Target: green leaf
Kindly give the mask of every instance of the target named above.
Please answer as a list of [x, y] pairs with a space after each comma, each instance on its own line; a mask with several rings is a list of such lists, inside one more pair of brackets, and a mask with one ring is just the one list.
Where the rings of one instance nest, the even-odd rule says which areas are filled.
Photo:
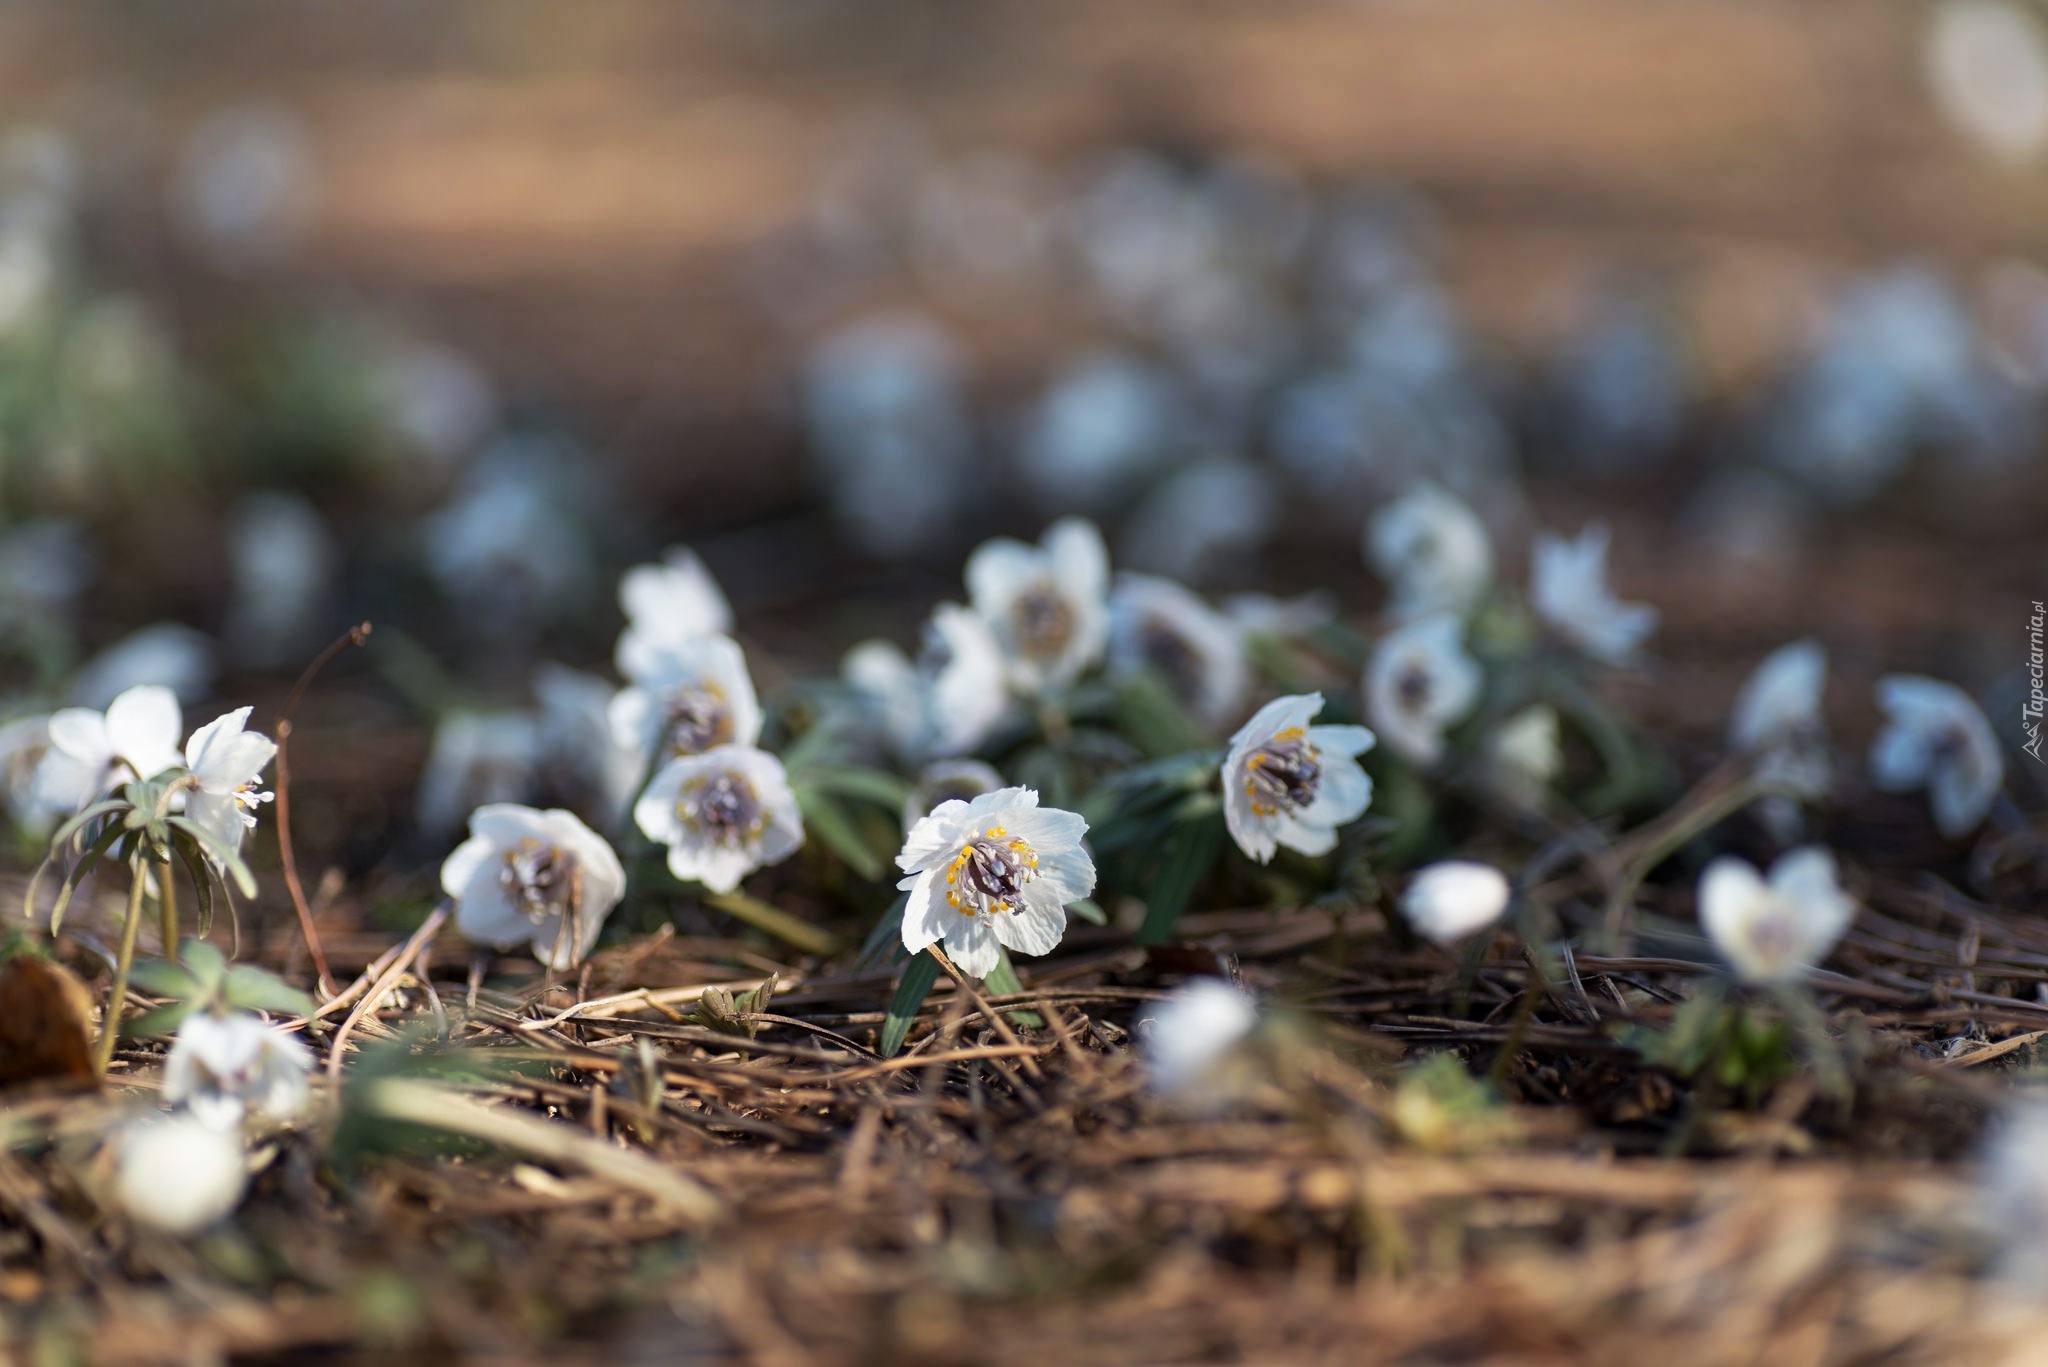
[[1173, 756], [1205, 746], [1209, 738], [1191, 717], [1166, 682], [1154, 673], [1146, 672], [1123, 679], [1118, 684], [1114, 708], [1116, 728], [1152, 759]]
[[[1001, 996], [1021, 995], [1024, 989], [1007, 949], [1001, 949], [996, 967], [983, 980], [983, 986], [988, 995]], [[1044, 1018], [1036, 1011], [1019, 1007], [1008, 1007], [1003, 1010], [1013, 1020], [1032, 1029], [1044, 1028]]]
[[257, 891], [253, 875], [235, 850], [229, 847], [212, 832], [184, 817], [171, 817], [168, 824], [193, 840], [215, 866], [233, 879], [235, 886], [245, 898], [253, 898]]
[[892, 815], [899, 815], [912, 790], [909, 782], [893, 774], [874, 769], [847, 767], [820, 767], [804, 775], [803, 786], [820, 793], [864, 799], [883, 807]]
[[66, 821], [51, 837], [50, 846], [52, 850], [61, 848], [95, 819], [126, 808], [130, 805], [124, 799], [116, 798], [93, 804]]
[[1071, 914], [1081, 920], [1097, 926], [1104, 926], [1108, 924], [1108, 917], [1103, 908], [1093, 900], [1084, 898], [1070, 904], [1068, 909]]
[[887, 871], [883, 859], [860, 835], [841, 806], [829, 796], [816, 790], [798, 790], [797, 797], [807, 831], [816, 835], [847, 864], [857, 877], [869, 882], [881, 881]]
[[119, 823], [110, 825], [67, 873], [61, 885], [49, 919], [49, 933], [53, 938], [59, 933], [65, 911], [80, 881], [97, 864], [107, 851], [125, 832]]
[[879, 1052], [885, 1058], [894, 1056], [900, 1051], [912, 1023], [941, 971], [936, 957], [927, 951], [914, 956], [905, 967], [885, 1017], [879, 1040]]
[[202, 939], [187, 937], [182, 940], [179, 948], [180, 960], [190, 970], [201, 985], [207, 988], [218, 988], [223, 982], [228, 972], [227, 958], [220, 949]]
[[214, 880], [205, 861], [196, 854], [193, 848], [183, 842], [174, 842], [174, 846], [192, 882], [199, 905], [198, 931], [201, 938], [211, 933], [215, 910]]
[[249, 964], [237, 964], [228, 969], [224, 983], [224, 999], [232, 1006], [247, 1010], [260, 1010], [299, 1017], [310, 1017], [318, 1007], [309, 995], [283, 982], [268, 972]]
[[857, 958], [857, 968], [881, 968], [884, 964], [907, 957], [901, 946], [901, 928], [909, 897], [908, 892], [900, 894], [883, 914], [863, 944]]
[[1208, 813], [1182, 820], [1160, 846], [1149, 868], [1150, 886], [1142, 893], [1147, 910], [1134, 940], [1140, 945], [1164, 943], [1173, 937], [1180, 918], [1201, 878], [1212, 868], [1222, 849], [1225, 825], [1218, 814]]
[[181, 965], [170, 960], [153, 958], [137, 960], [132, 964], [130, 975], [131, 985], [150, 995], [184, 1001], [195, 1000], [205, 989], [198, 977]]
[[199, 1003], [191, 1001], [175, 1001], [141, 1013], [124, 1022], [122, 1032], [134, 1038], [159, 1037], [173, 1035], [186, 1019], [200, 1009]]

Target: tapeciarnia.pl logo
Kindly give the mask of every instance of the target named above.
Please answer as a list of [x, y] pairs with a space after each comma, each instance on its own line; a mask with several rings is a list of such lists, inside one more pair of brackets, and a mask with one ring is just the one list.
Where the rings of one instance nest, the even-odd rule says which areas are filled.
[[2029, 696], [2023, 707], [2022, 723], [2026, 736], [2024, 750], [2038, 761], [2048, 763], [2043, 754], [2043, 713], [2048, 710], [2048, 689], [2044, 689], [2044, 675], [2048, 675], [2048, 663], [2044, 663], [2044, 621], [2048, 621], [2048, 606], [2036, 599], [2032, 604], [2029, 631], [2030, 647], [2027, 666], [2029, 678]]

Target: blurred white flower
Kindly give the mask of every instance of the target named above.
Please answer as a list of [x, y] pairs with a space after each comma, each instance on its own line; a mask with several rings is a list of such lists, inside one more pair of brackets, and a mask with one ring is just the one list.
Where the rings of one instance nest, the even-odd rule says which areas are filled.
[[1143, 1009], [1136, 1025], [1148, 1085], [1153, 1091], [1178, 1102], [1206, 1109], [1227, 1099], [1234, 1088], [1227, 1062], [1260, 1023], [1258, 1005], [1248, 993], [1224, 979], [1203, 977], [1187, 981], [1162, 1000]]
[[1039, 175], [1022, 157], [1006, 150], [981, 150], [925, 176], [916, 196], [911, 257], [920, 278], [940, 296], [987, 286], [1019, 288], [1029, 285], [1045, 266], [1053, 231]]
[[614, 741], [620, 748], [657, 763], [731, 744], [752, 746], [760, 734], [762, 715], [741, 647], [727, 636], [701, 636], [644, 651], [633, 661], [640, 668], [612, 700], [609, 711]]
[[540, 760], [538, 722], [526, 712], [449, 712], [438, 722], [416, 795], [416, 818], [422, 831], [431, 837], [444, 837], [458, 830], [470, 812], [487, 805], [518, 802], [530, 796], [536, 787]]
[[76, 761], [61, 765], [45, 775], [44, 763], [51, 750], [48, 715], [34, 715], [0, 724], [0, 797], [16, 825], [27, 834], [38, 837], [47, 835], [61, 820], [82, 809], [96, 796], [90, 768]]
[[[2048, 1291], [2048, 1103], [2034, 1096], [2012, 1102], [1992, 1126], [1981, 1157], [1980, 1219], [1996, 1241], [1995, 1274], [2008, 1290], [2033, 1302]], [[2010, 1360], [2017, 1367], [2024, 1357]]]
[[1121, 541], [1131, 564], [1163, 576], [1193, 582], [1242, 571], [1266, 544], [1279, 522], [1281, 499], [1270, 469], [1236, 457], [1214, 456], [1182, 464], [1139, 502], [1131, 514]]
[[1924, 52], [1925, 72], [1938, 109], [1951, 126], [1993, 157], [2006, 163], [2028, 163], [2048, 145], [2048, 36], [2034, 10], [2005, 0], [1949, 0], [1933, 9]]
[[1067, 518], [1052, 524], [1037, 548], [1009, 538], [995, 538], [978, 547], [967, 563], [965, 577], [973, 608], [989, 626], [1003, 652], [1012, 685], [1029, 696], [1062, 689], [1102, 657], [1107, 638], [1108, 555], [1098, 530], [1086, 520]]
[[1467, 504], [1432, 483], [1422, 483], [1374, 514], [1367, 526], [1364, 549], [1367, 560], [1393, 590], [1388, 611], [1399, 619], [1441, 612], [1463, 614], [1478, 603], [1492, 581], [1493, 561], [1491, 538], [1483, 521]]
[[171, 194], [174, 219], [184, 236], [218, 267], [235, 273], [276, 263], [295, 248], [311, 222], [317, 185], [311, 141], [298, 116], [281, 106], [253, 103], [222, 109], [206, 116], [188, 132], [180, 152]]
[[927, 738], [927, 682], [901, 648], [886, 640], [870, 639], [852, 646], [841, 659], [840, 679], [854, 699], [861, 723], [884, 741], [889, 751], [900, 758], [914, 759], [923, 753]]
[[633, 807], [637, 826], [650, 838], [668, 847], [667, 864], [677, 880], [698, 882], [715, 892], [730, 892], [755, 869], [781, 862], [802, 846], [805, 836], [800, 812], [779, 759], [748, 744], [729, 744], [670, 760], [654, 776]]
[[1734, 705], [1728, 741], [1735, 753], [1754, 762], [1758, 777], [1778, 792], [1795, 798], [1818, 799], [1826, 796], [1831, 782], [1828, 736], [1820, 706], [1827, 676], [1826, 652], [1816, 641], [1801, 640], [1779, 648], [1766, 658], [1746, 682]]
[[902, 925], [903, 946], [914, 955], [943, 939], [947, 953], [962, 973], [983, 978], [996, 967], [1002, 946], [1026, 954], [1048, 954], [1064, 935], [1067, 905], [1090, 895], [1095, 885], [1095, 866], [1082, 841], [1088, 823], [1076, 813], [1039, 806], [1035, 790], [1010, 786], [968, 800], [944, 802], [910, 829], [896, 863], [906, 874], [897, 887], [909, 894]]
[[542, 787], [602, 830], [614, 830], [622, 820], [646, 768], [645, 753], [619, 744], [610, 724], [610, 709], [618, 691], [605, 679], [545, 661], [536, 668], [533, 685], [539, 708], [537, 720], [537, 752]]
[[127, 690], [114, 699], [103, 714], [86, 708], [65, 708], [49, 718], [50, 748], [39, 765], [38, 789], [50, 801], [59, 792], [85, 791], [89, 800], [112, 785], [133, 778], [149, 778], [183, 763], [178, 741], [182, 733], [182, 715], [176, 696], [168, 688], [146, 685]]
[[49, 226], [28, 216], [0, 209], [0, 337], [14, 338], [32, 334], [49, 320], [57, 301], [62, 274], [59, 246]]
[[247, 497], [235, 511], [229, 542], [232, 565], [232, 586], [225, 636], [241, 660], [265, 667], [291, 663], [315, 646], [324, 603], [338, 554], [322, 517], [307, 499], [294, 494], [263, 492]]
[[1877, 786], [1891, 792], [1926, 788], [1937, 829], [1948, 839], [1958, 839], [1973, 830], [1987, 815], [2003, 783], [2004, 761], [1992, 726], [1968, 694], [1951, 683], [1923, 676], [1895, 675], [1879, 679], [1875, 696], [1888, 721], [1873, 743], [1868, 761]]
[[813, 350], [804, 374], [804, 402], [814, 463], [840, 521], [857, 545], [870, 554], [893, 558], [918, 552], [944, 537], [957, 510], [974, 491], [972, 434], [955, 345], [937, 325], [918, 317], [883, 317], [854, 322], [821, 341]]
[[68, 700], [81, 707], [104, 708], [119, 694], [143, 684], [169, 688], [180, 700], [188, 704], [205, 698], [215, 671], [213, 642], [201, 632], [182, 624], [164, 622], [145, 627], [101, 650], [78, 670], [68, 691]]
[[68, 521], [47, 520], [22, 523], [0, 534], [0, 628], [13, 623], [68, 623], [92, 573], [92, 558], [80, 527]]
[[228, 1216], [239, 1204], [248, 1182], [247, 1158], [240, 1135], [211, 1126], [192, 1114], [152, 1115], [129, 1122], [116, 1137], [113, 1195], [124, 1212], [138, 1224], [164, 1234], [181, 1237], [197, 1234]]
[[236, 1131], [251, 1113], [278, 1121], [298, 1119], [310, 1102], [310, 1054], [301, 1040], [250, 1014], [217, 1015], [202, 1011], [189, 1015], [179, 1029], [167, 1057], [163, 1075], [163, 1099], [174, 1106], [183, 1106], [198, 1120], [216, 1129]]
[[1439, 946], [1449, 946], [1495, 923], [1507, 909], [1511, 896], [1509, 881], [1499, 869], [1478, 861], [1450, 860], [1429, 865], [1415, 873], [1401, 897], [1400, 910], [1414, 932]]
[[1592, 524], [1571, 541], [1547, 532], [1538, 532], [1532, 548], [1531, 603], [1538, 615], [1568, 641], [1599, 662], [1618, 665], [1629, 661], [1656, 626], [1658, 614], [1651, 606], [1620, 602], [1606, 583], [1606, 561], [1610, 534], [1604, 525]]
[[732, 634], [733, 614], [722, 589], [694, 552], [679, 546], [664, 551], [662, 563], [633, 566], [622, 575], [617, 595], [628, 622], [617, 643], [615, 662], [621, 674], [631, 679], [647, 671], [654, 656], [706, 636]]
[[1108, 603], [1110, 626], [1108, 668], [1120, 677], [1151, 672], [1164, 681], [1192, 716], [1211, 729], [1223, 726], [1241, 709], [1251, 676], [1237, 626], [1185, 587], [1170, 580], [1125, 572], [1118, 575]]
[[1178, 421], [1178, 400], [1167, 375], [1159, 368], [1123, 352], [1101, 349], [1083, 353], [1055, 378], [1024, 419], [1016, 457], [1016, 473], [1040, 509], [1049, 513], [1077, 512], [1101, 515], [1142, 485], [1168, 455]]
[[1240, 593], [1225, 597], [1222, 605], [1225, 615], [1245, 633], [1283, 640], [1300, 639], [1337, 619], [1336, 597], [1325, 590], [1317, 590], [1286, 599], [1259, 593]]
[[1311, 856], [1329, 852], [1337, 843], [1336, 829], [1360, 817], [1372, 801], [1372, 782], [1354, 758], [1376, 743], [1372, 732], [1362, 726], [1309, 725], [1324, 705], [1321, 693], [1280, 697], [1265, 705], [1234, 735], [1222, 770], [1226, 823], [1232, 837], [1245, 854], [1263, 865], [1281, 844]]
[[451, 347], [409, 338], [398, 338], [385, 346], [374, 379], [377, 399], [390, 430], [412, 451], [424, 456], [437, 471], [448, 473], [489, 435], [498, 421], [498, 400], [490, 379], [469, 357]]
[[942, 803], [956, 800], [965, 802], [1006, 786], [1003, 778], [993, 766], [979, 760], [955, 758], [936, 760], [920, 769], [903, 809], [903, 826], [906, 832]]
[[186, 816], [232, 851], [238, 851], [247, 831], [256, 825], [256, 812], [262, 803], [273, 800], [273, 794], [259, 789], [261, 773], [276, 754], [277, 744], [268, 737], [244, 729], [253, 708], [245, 707], [221, 716], [193, 733], [185, 745], [185, 762], [199, 785], [186, 799]]
[[538, 960], [560, 972], [588, 956], [625, 888], [625, 874], [610, 844], [565, 809], [538, 810], [513, 804], [479, 806], [470, 819], [471, 838], [459, 845], [442, 865], [442, 890], [455, 902], [457, 927], [472, 942], [504, 950], [529, 942]]
[[1489, 740], [1486, 776], [1490, 788], [1507, 803], [1525, 810], [1541, 811], [1551, 786], [1563, 771], [1564, 761], [1558, 714], [1546, 704], [1533, 704], [1502, 723]]
[[1443, 754], [1445, 730], [1467, 717], [1480, 700], [1483, 680], [1479, 664], [1463, 649], [1464, 623], [1458, 616], [1442, 613], [1417, 619], [1391, 632], [1375, 646], [1366, 670], [1364, 685], [1368, 719], [1393, 752], [1422, 767], [1434, 766]]
[[946, 603], [935, 608], [924, 629], [924, 640], [918, 667], [926, 682], [926, 747], [935, 758], [974, 751], [1011, 709], [1007, 687], [1008, 665], [996, 634], [980, 615], [961, 605]]
[[585, 608], [597, 572], [586, 529], [593, 463], [563, 445], [538, 436], [502, 438], [472, 464], [448, 503], [420, 526], [428, 570], [477, 631], [496, 642]]
[[1735, 856], [1718, 856], [1703, 870], [1698, 891], [1698, 915], [1702, 926], [1742, 983], [1766, 985], [1796, 981], [1825, 958], [1852, 921], [1856, 905], [1838, 883], [1834, 856], [1824, 848], [1809, 846], [1788, 852], [1773, 864], [1767, 881], [1754, 866]]

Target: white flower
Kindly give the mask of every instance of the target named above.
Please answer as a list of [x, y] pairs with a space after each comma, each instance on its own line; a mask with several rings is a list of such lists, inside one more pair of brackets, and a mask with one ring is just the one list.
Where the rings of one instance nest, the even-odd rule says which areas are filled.
[[536, 667], [533, 688], [539, 704], [536, 745], [543, 786], [553, 795], [584, 812], [603, 829], [614, 829], [622, 818], [646, 769], [644, 754], [620, 745], [610, 726], [610, 707], [618, 691], [604, 679], [548, 661]]
[[1563, 770], [1564, 759], [1557, 713], [1549, 705], [1535, 704], [1512, 716], [1495, 731], [1488, 744], [1487, 780], [1495, 792], [1508, 803], [1529, 810], [1541, 809], [1549, 788]]
[[1011, 681], [1021, 692], [1033, 695], [1065, 687], [1102, 656], [1108, 633], [1106, 599], [1109, 569], [1107, 551], [1095, 525], [1076, 517], [1055, 522], [1036, 548], [1005, 537], [985, 542], [968, 560], [965, 576], [972, 606], [992, 630], [1006, 660]]
[[1997, 160], [2016, 166], [2030, 163], [2048, 146], [2048, 36], [2032, 8], [2003, 0], [1952, 0], [1933, 9], [1924, 50], [1925, 73], [1938, 109], [1950, 126]]
[[68, 692], [69, 701], [81, 707], [105, 709], [122, 693], [148, 684], [170, 689], [179, 700], [189, 703], [205, 697], [214, 672], [213, 644], [203, 633], [182, 624], [163, 622], [143, 628], [103, 649], [79, 669]]
[[1168, 453], [1177, 416], [1177, 397], [1169, 376], [1159, 367], [1117, 350], [1096, 350], [1083, 354], [1052, 382], [1025, 417], [1017, 455], [1017, 475], [1041, 508], [1050, 511], [1104, 512], [1141, 485]]
[[172, 1105], [183, 1105], [198, 1120], [217, 1129], [236, 1131], [251, 1112], [274, 1120], [289, 1121], [301, 1115], [310, 1100], [310, 1055], [301, 1040], [249, 1014], [216, 1015], [201, 1011], [188, 1017], [178, 1030], [167, 1059], [163, 1077], [163, 1096]]
[[336, 559], [334, 543], [318, 511], [302, 496], [267, 491], [248, 497], [236, 510], [230, 544], [233, 567], [233, 588], [226, 635], [245, 660], [261, 665], [281, 664], [305, 649], [318, 626]]
[[189, 1114], [154, 1115], [133, 1122], [117, 1137], [113, 1193], [122, 1209], [138, 1224], [172, 1236], [193, 1235], [222, 1220], [238, 1206], [248, 1181], [247, 1158], [239, 1135], [214, 1127]]
[[2036, 1298], [2048, 1291], [2048, 1104], [2037, 1098], [2015, 1102], [1994, 1127], [1983, 1153], [1980, 1207], [1984, 1225], [1997, 1241], [1996, 1273], [2012, 1292]]
[[1110, 671], [1122, 675], [1156, 672], [1195, 718], [1211, 728], [1223, 726], [1240, 708], [1249, 683], [1249, 669], [1238, 628], [1191, 591], [1169, 580], [1131, 573], [1119, 574], [1109, 600], [1110, 633], [1108, 659]]
[[1803, 640], [1781, 647], [1766, 658], [1743, 686], [1731, 716], [1729, 744], [1736, 753], [1754, 761], [1759, 778], [1778, 792], [1809, 799], [1825, 797], [1831, 781], [1826, 727], [1820, 708], [1827, 675], [1826, 651], [1815, 641]]
[[104, 714], [84, 708], [63, 708], [49, 718], [50, 750], [43, 759], [38, 783], [46, 794], [83, 788], [89, 797], [126, 778], [148, 778], [181, 764], [178, 739], [182, 731], [182, 714], [175, 694], [167, 687], [145, 685], [130, 689], [114, 699]]
[[520, 712], [449, 712], [438, 722], [415, 799], [416, 820], [428, 836], [447, 836], [460, 828], [469, 812], [490, 804], [518, 802], [532, 795], [537, 783], [540, 758], [538, 724], [533, 716]]
[[944, 802], [911, 828], [896, 863], [906, 874], [897, 887], [909, 893], [902, 926], [903, 944], [913, 955], [942, 940], [955, 965], [965, 974], [983, 978], [997, 966], [1001, 947], [1028, 954], [1049, 954], [1064, 934], [1067, 904], [1089, 896], [1095, 885], [1095, 867], [1081, 841], [1088, 824], [1078, 813], [1039, 807], [1036, 791], [1011, 786], [965, 801]]
[[665, 551], [661, 563], [631, 567], [621, 577], [617, 595], [628, 622], [617, 643], [616, 663], [620, 673], [631, 680], [654, 668], [653, 657], [706, 636], [731, 634], [734, 617], [723, 591], [695, 553], [679, 546]]
[[554, 970], [564, 970], [586, 957], [625, 889], [625, 875], [610, 844], [565, 809], [540, 810], [508, 803], [480, 806], [470, 817], [471, 838], [459, 845], [444, 863], [441, 875], [443, 891], [455, 902], [457, 926], [470, 941], [503, 949], [530, 942], [537, 958]]
[[1256, 593], [1240, 593], [1225, 598], [1222, 605], [1225, 615], [1245, 633], [1285, 640], [1301, 638], [1334, 621], [1338, 613], [1335, 597], [1326, 591], [1318, 590], [1287, 599]]
[[762, 716], [741, 647], [728, 636], [712, 635], [667, 642], [634, 660], [640, 668], [610, 704], [610, 721], [616, 744], [634, 754], [660, 762], [730, 744], [751, 746], [759, 736]]
[[91, 771], [77, 762], [64, 762], [44, 776], [45, 761], [50, 752], [48, 716], [28, 716], [0, 725], [0, 798], [14, 821], [26, 834], [43, 837], [61, 820], [82, 809], [95, 796]]
[[1442, 756], [1445, 730], [1468, 716], [1479, 700], [1482, 686], [1481, 668], [1463, 648], [1464, 622], [1456, 616], [1443, 613], [1414, 620], [1383, 638], [1375, 648], [1367, 666], [1364, 687], [1368, 715], [1376, 731], [1397, 754], [1419, 766], [1433, 766]]
[[1219, 1099], [1230, 1090], [1219, 1071], [1231, 1054], [1259, 1024], [1258, 1006], [1248, 993], [1223, 979], [1206, 977], [1189, 980], [1152, 1008], [1138, 1023], [1148, 1084], [1155, 1092], [1184, 1101], [1208, 1102]]
[[1240, 572], [1270, 539], [1282, 516], [1282, 493], [1277, 475], [1269, 467], [1236, 457], [1214, 456], [1183, 463], [1149, 492], [1128, 515], [1119, 543], [1127, 562], [1163, 576], [1194, 581]]
[[190, 130], [179, 152], [173, 198], [174, 222], [191, 244], [208, 254], [216, 266], [236, 273], [275, 262], [291, 253], [312, 219], [317, 183], [312, 144], [301, 118], [283, 106], [251, 102], [211, 112]]
[[1354, 757], [1375, 745], [1374, 734], [1363, 726], [1308, 725], [1324, 706], [1321, 693], [1284, 696], [1264, 705], [1234, 736], [1222, 770], [1226, 823], [1232, 837], [1247, 856], [1261, 863], [1269, 862], [1279, 844], [1312, 856], [1326, 853], [1336, 845], [1336, 828], [1357, 819], [1371, 803], [1372, 783]]
[[439, 587], [465, 615], [465, 622], [499, 641], [582, 610], [588, 601], [596, 571], [588, 526], [592, 516], [594, 463], [566, 443], [537, 436], [503, 437], [471, 464], [447, 503], [420, 525], [426, 564]]
[[1852, 920], [1856, 906], [1838, 883], [1833, 855], [1823, 848], [1810, 846], [1790, 851], [1775, 862], [1766, 881], [1752, 865], [1734, 856], [1718, 856], [1703, 871], [1698, 892], [1698, 916], [1703, 927], [1742, 982], [1756, 984], [1794, 982], [1826, 956]]
[[947, 801], [968, 801], [1005, 786], [1002, 776], [993, 766], [979, 760], [955, 758], [938, 760], [925, 766], [919, 773], [903, 807], [903, 825], [906, 832], [938, 806]]
[[805, 843], [801, 814], [779, 759], [749, 745], [725, 745], [669, 761], [655, 774], [633, 808], [637, 825], [648, 837], [668, 846], [667, 866], [678, 880], [698, 882], [715, 892], [730, 892], [753, 870], [785, 860]]
[[926, 680], [903, 650], [891, 642], [877, 639], [858, 643], [841, 658], [840, 678], [852, 696], [861, 722], [879, 734], [893, 754], [914, 760], [925, 748], [928, 703]]
[[1368, 561], [1393, 589], [1389, 612], [1399, 619], [1440, 612], [1463, 613], [1478, 603], [1492, 579], [1494, 557], [1486, 525], [1468, 505], [1434, 484], [1422, 483], [1375, 513], [1368, 526], [1363, 550]]
[[1887, 725], [1874, 741], [1869, 760], [1874, 781], [1883, 789], [1896, 792], [1926, 787], [1937, 829], [1948, 839], [1957, 839], [1974, 829], [1985, 818], [2002, 785], [2005, 764], [1989, 721], [1968, 695], [1953, 684], [1922, 676], [1894, 675], [1878, 680], [1876, 698], [1887, 715]]
[[252, 708], [244, 707], [218, 718], [192, 734], [185, 746], [185, 762], [198, 782], [198, 789], [187, 797], [186, 815], [232, 850], [238, 850], [247, 831], [256, 825], [256, 809], [274, 798], [272, 793], [258, 789], [261, 773], [275, 755], [278, 746], [270, 738], [244, 729]]
[[977, 748], [1010, 709], [1003, 652], [995, 633], [980, 616], [959, 604], [939, 604], [926, 625], [919, 667], [926, 680], [928, 750], [935, 756], [959, 755]]
[[1606, 583], [1606, 560], [1610, 534], [1604, 525], [1596, 524], [1586, 527], [1574, 542], [1546, 532], [1538, 532], [1532, 550], [1531, 602], [1538, 615], [1575, 646], [1602, 663], [1617, 664], [1627, 662], [1656, 627], [1658, 612], [1648, 605], [1624, 603], [1615, 598]]
[[449, 471], [491, 432], [498, 422], [498, 399], [488, 376], [469, 357], [450, 347], [418, 339], [398, 337], [385, 340], [376, 361], [372, 381], [383, 421], [409, 452], [417, 452], [439, 471]]
[[1494, 923], [1506, 911], [1512, 893], [1507, 878], [1496, 867], [1476, 861], [1453, 860], [1434, 863], [1418, 871], [1402, 894], [1399, 910], [1417, 934], [1437, 945], [1448, 946]]

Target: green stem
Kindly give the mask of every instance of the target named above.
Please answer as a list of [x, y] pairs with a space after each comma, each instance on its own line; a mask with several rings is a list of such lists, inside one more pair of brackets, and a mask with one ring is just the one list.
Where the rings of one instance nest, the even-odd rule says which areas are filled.
[[804, 952], [826, 957], [836, 953], [839, 947], [837, 940], [827, 932], [779, 908], [738, 891], [728, 893], [706, 892], [703, 899], [705, 903]]
[[1765, 795], [1768, 790], [1751, 775], [1747, 775], [1719, 790], [1697, 791], [1689, 804], [1671, 814], [1667, 827], [1625, 865], [1611, 888], [1605, 909], [1604, 928], [1610, 953], [1626, 954], [1624, 938], [1637, 890], [1651, 872], [1691, 841]]
[[157, 866], [161, 940], [163, 957], [174, 962], [179, 958], [179, 917], [170, 861], [167, 855]]
[[131, 861], [131, 886], [115, 973], [103, 1019], [103, 1029], [98, 1044], [96, 1061], [99, 1074], [103, 1077], [110, 1066], [120, 1025], [143, 912], [144, 888], [144, 862], [139, 851]]

